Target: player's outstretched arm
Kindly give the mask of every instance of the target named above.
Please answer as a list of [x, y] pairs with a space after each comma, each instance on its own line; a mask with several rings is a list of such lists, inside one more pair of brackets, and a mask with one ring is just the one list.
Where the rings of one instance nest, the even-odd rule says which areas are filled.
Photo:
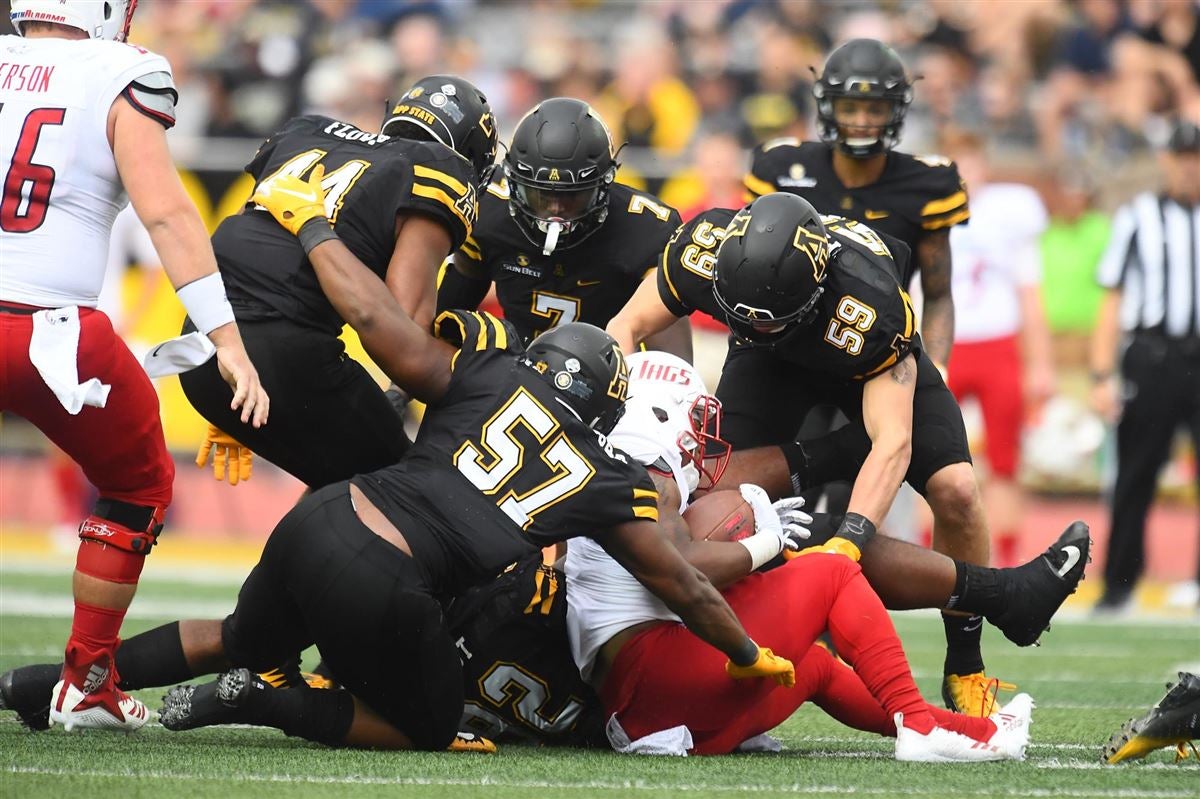
[[[297, 236], [307, 253], [324, 293], [341, 316], [356, 330], [367, 352], [391, 380], [414, 396], [426, 401], [441, 398], [450, 382], [453, 348], [435, 339], [412, 319], [397, 302], [381, 279], [368, 269], [339, 239], [325, 216], [324, 190], [319, 186], [324, 174], [323, 166], [317, 165], [307, 181], [292, 175], [280, 174], [258, 185], [252, 201], [269, 211], [281, 225]], [[396, 246], [401, 247], [407, 230], [418, 236], [421, 224], [415, 216], [401, 230]]]
[[734, 613], [720, 594], [701, 573], [687, 563], [655, 523], [648, 521], [634, 521], [615, 526], [596, 538], [603, 548], [628, 571], [679, 616], [693, 633], [728, 656], [732, 665], [739, 670], [736, 677], [773, 676], [783, 684], [794, 684], [794, 669], [791, 663], [761, 648], [748, 636]]
[[917, 374], [916, 358], [910, 354], [889, 370], [866, 382], [863, 393], [863, 415], [865, 428], [871, 441], [871, 448], [855, 480], [848, 508], [848, 515], [857, 514], [872, 522], [882, 519], [889, 510], [907, 471], [911, 456], [912, 412]]
[[615, 338], [624, 352], [635, 352], [638, 344], [647, 338], [665, 330], [677, 321], [677, 317], [665, 306], [659, 297], [656, 270], [649, 273], [643, 280], [634, 294], [622, 309], [609, 322], [606, 328], [607, 332]]
[[224, 291], [206, 228], [181, 183], [167, 147], [165, 131], [161, 123], [137, 111], [122, 96], [114, 102], [108, 118], [109, 136], [119, 176], [138, 216], [149, 234], [167, 275], [197, 328], [208, 336], [215, 346], [219, 370], [234, 392], [231, 408], [241, 410], [241, 421], [259, 427], [268, 421], [269, 399], [247, 354]]

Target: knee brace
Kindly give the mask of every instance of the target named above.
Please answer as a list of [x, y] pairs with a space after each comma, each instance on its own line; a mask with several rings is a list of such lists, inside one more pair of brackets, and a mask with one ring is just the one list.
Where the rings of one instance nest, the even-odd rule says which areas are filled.
[[[150, 553], [162, 528], [163, 508], [153, 508], [102, 498], [97, 502], [93, 512], [80, 525], [79, 534], [80, 540], [106, 545], [101, 547], [81, 547], [77, 560], [77, 569], [84, 574], [112, 582], [135, 583], [140, 575], [144, 557]], [[125, 553], [143, 556], [140, 558], [129, 558]]]

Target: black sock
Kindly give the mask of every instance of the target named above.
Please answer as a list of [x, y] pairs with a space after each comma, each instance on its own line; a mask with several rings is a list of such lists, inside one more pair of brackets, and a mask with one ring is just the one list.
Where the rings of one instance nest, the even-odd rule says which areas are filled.
[[337, 747], [343, 743], [353, 721], [354, 711], [353, 697], [348, 691], [301, 688], [283, 689], [272, 688], [261, 681], [254, 681], [238, 720], [245, 723], [274, 727], [289, 735]]
[[1005, 609], [1005, 603], [1000, 572], [996, 569], [971, 564], [956, 560], [956, 581], [954, 591], [946, 608], [986, 616], [1001, 612]]
[[188, 681], [194, 676], [184, 654], [178, 622], [172, 622], [122, 641], [116, 652], [115, 664], [120, 680], [119, 686], [123, 691], [149, 687], [169, 686]]
[[981, 651], [981, 639], [983, 620], [981, 616], [961, 616], [942, 614], [947, 643], [947, 651], [944, 666], [944, 675], [965, 675], [982, 672], [984, 668]]

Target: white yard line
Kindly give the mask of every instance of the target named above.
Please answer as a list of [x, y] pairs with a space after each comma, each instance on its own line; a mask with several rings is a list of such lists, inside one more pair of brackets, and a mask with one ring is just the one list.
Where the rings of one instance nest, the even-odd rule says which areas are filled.
[[[139, 772], [132, 770], [105, 771], [12, 766], [4, 770], [11, 774], [21, 774], [109, 779], [169, 780], [175, 784], [191, 781], [237, 782], [330, 785], [499, 787], [534, 790], [579, 791], [715, 792], [734, 793], [782, 793], [824, 795], [923, 796], [945, 796], [945, 787], [921, 788], [829, 786], [796, 784], [772, 785], [729, 785], [717, 783], [655, 783], [642, 780], [601, 780], [579, 781], [529, 780], [484, 777], [474, 778], [327, 776], [284, 774], [253, 774], [225, 775], [170, 772]], [[1189, 791], [1122, 789], [1054, 789], [1003, 789], [955, 790], [954, 794], [960, 796], [1057, 797], [1099, 797], [1106, 799], [1194, 799], [1195, 793]]]

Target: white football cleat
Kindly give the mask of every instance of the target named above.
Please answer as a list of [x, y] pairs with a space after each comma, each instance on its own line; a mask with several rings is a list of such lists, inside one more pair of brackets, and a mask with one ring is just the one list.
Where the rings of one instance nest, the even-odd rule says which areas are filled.
[[1032, 719], [1032, 711], [1035, 706], [1033, 699], [1028, 693], [1020, 693], [988, 718], [997, 726], [997, 731], [987, 742], [1005, 754], [1008, 759], [1025, 760], [1025, 748], [1029, 741], [1029, 729]]
[[143, 703], [112, 686], [92, 694], [88, 694], [73, 685], [60, 680], [53, 689], [49, 716], [50, 725], [61, 724], [68, 733], [75, 729], [99, 729], [115, 731], [133, 732], [141, 728], [149, 719], [150, 713]]
[[978, 741], [967, 736], [944, 728], [935, 726], [929, 733], [923, 735], [914, 730], [903, 726], [903, 713], [895, 713], [894, 720], [897, 732], [895, 755], [897, 761], [937, 763], [976, 762], [994, 761], [1008, 759], [1008, 755], [992, 744]]

